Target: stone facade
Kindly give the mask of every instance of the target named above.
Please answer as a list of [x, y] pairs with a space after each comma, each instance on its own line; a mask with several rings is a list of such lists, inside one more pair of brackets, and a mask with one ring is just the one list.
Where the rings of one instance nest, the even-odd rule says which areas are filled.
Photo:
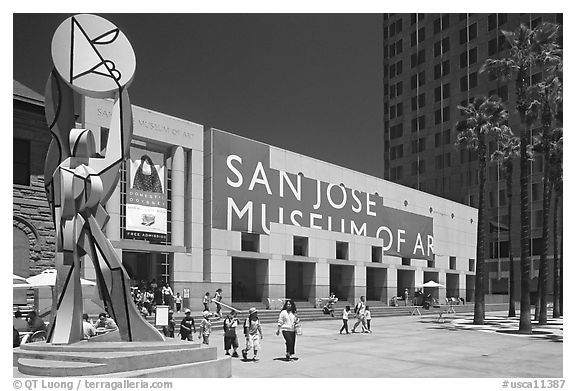
[[[44, 178], [43, 174], [45, 158], [51, 138], [45, 122], [43, 105], [26, 99], [20, 99], [15, 95], [14, 99], [13, 136], [15, 140], [23, 140], [27, 143], [30, 159], [29, 167], [30, 177], [28, 184], [13, 184], [13, 226], [15, 235], [21, 232], [27, 237], [30, 245], [29, 252], [14, 250], [14, 264], [23, 261], [16, 258], [26, 256], [30, 259], [27, 267], [22, 264], [19, 270], [28, 270], [25, 274], [32, 275], [40, 273], [44, 269], [54, 266], [55, 246], [55, 233], [51, 211], [49, 207], [44, 189]], [[15, 149], [14, 153], [19, 153]]]

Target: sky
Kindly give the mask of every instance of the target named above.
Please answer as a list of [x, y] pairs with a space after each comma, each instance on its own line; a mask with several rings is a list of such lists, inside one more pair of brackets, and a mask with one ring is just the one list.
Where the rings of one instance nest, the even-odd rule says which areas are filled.
[[[378, 177], [383, 175], [382, 36], [382, 14], [191, 14], [99, 14], [118, 26], [130, 40], [137, 58], [135, 79], [129, 89], [131, 101], [135, 105], [236, 134]], [[46, 78], [52, 68], [50, 50], [52, 36], [57, 26], [72, 14], [13, 14], [13, 78], [43, 95]]]

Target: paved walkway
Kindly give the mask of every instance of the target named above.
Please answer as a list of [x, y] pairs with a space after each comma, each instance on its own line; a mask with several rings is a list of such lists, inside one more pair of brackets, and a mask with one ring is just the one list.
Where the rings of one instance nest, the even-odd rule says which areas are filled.
[[[514, 329], [513, 320], [506, 319], [506, 313], [491, 313], [486, 316], [487, 324], [481, 327], [472, 325], [471, 315], [450, 314], [444, 323], [436, 323], [436, 315], [376, 318], [372, 320], [373, 334], [338, 334], [342, 320], [308, 322], [303, 324], [304, 335], [297, 337], [296, 351], [297, 361], [286, 362], [284, 358], [285, 350], [283, 337], [275, 335], [276, 328], [272, 325], [263, 325], [264, 336], [259, 362], [232, 359], [232, 377], [263, 378], [281, 377], [366, 378], [520, 378], [563, 377], [563, 365], [562, 320], [550, 320], [552, 325], [542, 328], [534, 325], [535, 335], [525, 336], [502, 331]], [[223, 354], [223, 339], [221, 330], [215, 330], [211, 338], [211, 346], [219, 347], [218, 356]]]

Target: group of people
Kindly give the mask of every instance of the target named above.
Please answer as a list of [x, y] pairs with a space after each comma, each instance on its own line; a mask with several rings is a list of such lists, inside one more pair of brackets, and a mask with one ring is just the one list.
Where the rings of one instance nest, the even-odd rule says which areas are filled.
[[[284, 304], [278, 318], [276, 335], [282, 334], [286, 347], [286, 360], [294, 360], [296, 337], [300, 328], [300, 323], [296, 311], [296, 306], [293, 300], [287, 299]], [[243, 359], [248, 360], [248, 355], [252, 355], [251, 360], [259, 361], [258, 353], [262, 347], [260, 342], [263, 338], [262, 329], [257, 309], [253, 307], [249, 309], [247, 318], [243, 321], [243, 330], [245, 345], [241, 352]], [[193, 340], [194, 334], [198, 333], [198, 339], [201, 339], [203, 344], [208, 345], [212, 331], [211, 313], [206, 309], [202, 312], [203, 318], [197, 329], [190, 309], [185, 309], [185, 315], [180, 324], [180, 336], [182, 340]], [[224, 342], [225, 355], [230, 355], [234, 357], [239, 357], [238, 350], [240, 345], [238, 340], [237, 329], [240, 323], [237, 311], [232, 309], [223, 320]], [[169, 325], [164, 327], [163, 331], [166, 336], [174, 338], [175, 322], [173, 318], [174, 311], [169, 310]]]
[[154, 278], [151, 282], [147, 283], [143, 281], [133, 285], [131, 291], [132, 297], [141, 314], [145, 317], [154, 313], [157, 305], [168, 305], [171, 309], [175, 307], [177, 312], [181, 312], [182, 298], [179, 293], [174, 294], [173, 290], [167, 282], [160, 286]]
[[[369, 306], [366, 305], [366, 301], [364, 296], [360, 296], [360, 301], [356, 304], [354, 308], [354, 312], [353, 316], [355, 316], [357, 320], [352, 328], [352, 333], [356, 333], [356, 328], [361, 325], [362, 332], [367, 333], [371, 333], [371, 312]], [[352, 312], [349, 305], [346, 305], [342, 313], [342, 318], [343, 324], [340, 330], [340, 335], [344, 330], [348, 334], [350, 334], [348, 327], [348, 322], [350, 315]]]
[[202, 300], [204, 311], [206, 311], [210, 312], [210, 308], [209, 307], [213, 301], [216, 305], [216, 313], [215, 311], [216, 316], [220, 319], [222, 318], [222, 307], [221, 303], [222, 299], [222, 289], [218, 288], [212, 298], [210, 296], [210, 292], [206, 292]]
[[99, 313], [98, 319], [94, 322], [91, 321], [88, 314], [84, 313], [83, 316], [83, 323], [82, 321], [84, 339], [89, 339], [97, 335], [116, 330], [118, 327], [115, 322], [106, 312]]
[[47, 329], [46, 325], [43, 320], [36, 311], [30, 311], [25, 318], [20, 310], [16, 310], [14, 313], [13, 322], [13, 347], [20, 346], [21, 333], [35, 333], [39, 331], [46, 331]]

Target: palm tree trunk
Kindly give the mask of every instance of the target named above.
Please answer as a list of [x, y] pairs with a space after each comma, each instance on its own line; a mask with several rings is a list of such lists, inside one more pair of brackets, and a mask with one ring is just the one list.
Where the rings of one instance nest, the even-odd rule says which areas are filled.
[[530, 291], [530, 271], [531, 267], [530, 250], [530, 225], [528, 187], [529, 177], [529, 162], [528, 149], [531, 143], [531, 125], [526, 116], [528, 107], [526, 93], [526, 88], [529, 78], [529, 69], [525, 66], [518, 70], [516, 82], [517, 106], [517, 112], [519, 113], [521, 126], [520, 135], [520, 194], [521, 252], [520, 256], [521, 270], [521, 287], [520, 310], [519, 333], [528, 334], [532, 334]]
[[543, 214], [542, 238], [543, 244], [542, 253], [540, 257], [539, 277], [541, 289], [540, 290], [540, 312], [538, 321], [541, 326], [547, 324], [547, 297], [548, 273], [548, 242], [549, 230], [548, 226], [550, 207], [550, 200], [551, 196], [549, 180], [546, 178], [546, 174], [545, 172], [544, 187]]
[[530, 253], [530, 233], [529, 210], [528, 189], [529, 159], [527, 151], [530, 143], [529, 130], [530, 126], [524, 120], [525, 128], [522, 130], [520, 140], [520, 195], [521, 201], [520, 205], [521, 235], [521, 289], [520, 312], [519, 333], [532, 334], [530, 294], [530, 268], [531, 264]]
[[553, 251], [554, 255], [553, 288], [553, 318], [560, 318], [560, 266], [558, 250], [558, 212], [559, 196], [558, 189], [556, 189], [555, 194], [554, 202], [553, 221]]
[[485, 135], [481, 132], [478, 137], [479, 180], [478, 203], [477, 249], [476, 264], [475, 287], [474, 319], [473, 324], [478, 325], [483, 325], [485, 316], [485, 270], [484, 253], [485, 231], [485, 216], [484, 195], [486, 176], [486, 154]]
[[515, 292], [515, 283], [514, 270], [512, 246], [512, 205], [513, 165], [512, 160], [506, 161], [506, 182], [508, 205], [508, 219], [507, 223], [508, 225], [509, 239], [508, 243], [509, 251], [509, 310], [508, 317], [515, 317], [515, 302], [514, 298]]
[[541, 326], [547, 324], [547, 295], [548, 273], [548, 256], [549, 218], [551, 193], [550, 182], [550, 141], [549, 141], [552, 118], [551, 109], [548, 100], [546, 100], [542, 112], [542, 144], [544, 148], [543, 198], [542, 246], [542, 250], [540, 258], [539, 273], [540, 294], [539, 298], [540, 302], [539, 317], [538, 321]]

